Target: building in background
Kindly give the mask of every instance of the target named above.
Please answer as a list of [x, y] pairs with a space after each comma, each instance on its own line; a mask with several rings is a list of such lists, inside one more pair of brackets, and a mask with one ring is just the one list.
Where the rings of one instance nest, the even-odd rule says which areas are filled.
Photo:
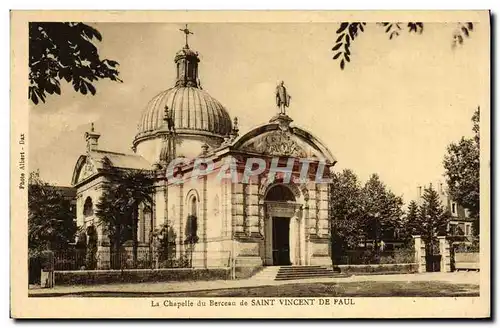
[[[448, 224], [447, 230], [448, 232], [448, 236], [456, 240], [455, 242], [460, 242], [471, 243], [473, 234], [472, 228], [473, 220], [470, 216], [468, 210], [461, 206], [455, 201], [451, 197], [441, 181], [438, 185], [437, 192], [444, 208], [449, 211], [451, 218]], [[421, 185], [418, 188], [418, 197], [419, 201], [416, 203], [420, 204], [423, 191]]]

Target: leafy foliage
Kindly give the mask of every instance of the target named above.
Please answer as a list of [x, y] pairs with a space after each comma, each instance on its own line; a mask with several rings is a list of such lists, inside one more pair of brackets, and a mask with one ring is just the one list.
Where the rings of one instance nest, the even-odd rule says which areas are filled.
[[158, 260], [162, 263], [166, 263], [161, 267], [174, 267], [173, 263], [175, 259], [176, 247], [176, 242], [177, 236], [172, 226], [167, 224], [163, 224], [161, 228], [157, 233], [157, 237], [159, 242], [157, 251], [158, 253]]
[[394, 239], [396, 229], [400, 225], [403, 212], [402, 210], [403, 202], [401, 198], [393, 194], [385, 185], [376, 174], [373, 174], [366, 183], [363, 189], [363, 202], [364, 222], [368, 238], [373, 239], [376, 245], [382, 238]]
[[343, 70], [346, 62], [350, 62], [350, 54], [351, 56], [350, 48], [351, 42], [357, 37], [359, 32], [364, 32], [364, 26], [367, 24], [363, 22], [356, 22], [352, 23], [342, 22], [339, 28], [336, 32], [338, 36], [335, 45], [332, 49], [332, 51], [337, 51], [333, 58], [336, 60], [340, 60], [340, 66]]
[[407, 245], [413, 241], [413, 235], [419, 235], [419, 224], [418, 220], [419, 210], [416, 201], [412, 200], [409, 204], [406, 214], [403, 219], [401, 227], [401, 236]]
[[94, 40], [103, 41], [100, 32], [88, 25], [82, 23], [68, 22], [30, 22], [29, 27], [29, 99], [37, 105], [40, 101], [44, 102], [48, 94], [61, 94], [60, 81], [64, 80], [72, 85], [75, 91], [85, 95], [90, 92], [93, 96], [96, 92], [94, 82], [101, 79], [108, 79], [121, 82], [117, 68], [118, 62], [112, 60], [100, 58]]
[[332, 219], [331, 223], [335, 249], [334, 254], [339, 253], [341, 249], [351, 249], [356, 248], [364, 234], [362, 223], [363, 214], [362, 211], [362, 196], [360, 183], [356, 175], [350, 170], [344, 170], [343, 172], [334, 174], [332, 178], [331, 193], [330, 212]]
[[86, 252], [86, 269], [88, 270], [92, 270], [97, 268], [97, 248], [98, 238], [97, 231], [94, 225], [90, 225], [87, 229], [88, 241]]
[[186, 237], [184, 242], [187, 244], [194, 244], [198, 242], [197, 229], [198, 229], [197, 218], [196, 216], [191, 214], [192, 215], [188, 215], [188, 217], [186, 221], [185, 236]]
[[356, 175], [350, 170], [345, 170], [340, 173], [334, 174], [331, 189], [330, 211], [332, 228], [332, 242], [333, 252], [335, 256], [349, 249], [354, 250], [358, 248], [362, 242], [368, 239], [374, 240], [376, 244], [384, 238], [393, 240], [401, 225], [402, 213], [402, 199], [396, 196], [382, 183], [377, 175], [373, 174], [362, 188]]
[[[366, 27], [366, 22], [342, 22], [336, 32], [337, 36], [334, 47], [331, 49], [334, 53], [333, 58], [335, 60], [339, 60], [341, 70], [343, 70], [347, 62], [350, 62], [351, 50], [352, 41], [356, 39], [360, 32], [364, 32]], [[390, 40], [399, 36], [405, 25], [408, 30], [408, 33], [422, 34], [425, 25], [421, 22], [410, 22], [406, 23], [396, 22], [381, 22], [376, 24], [384, 29], [385, 33], [389, 35]], [[468, 37], [473, 30], [473, 23], [467, 22], [469, 23], [458, 23], [458, 27], [453, 34], [453, 44], [454, 48], [457, 44], [462, 45], [464, 38]]]
[[465, 23], [460, 23], [456, 24], [458, 25], [456, 29], [453, 34], [453, 37], [452, 46], [455, 47], [458, 45], [462, 45], [464, 41], [464, 39], [470, 37], [470, 34], [473, 30], [473, 23], [469, 22]]
[[[402, 27], [405, 23], [397, 22], [394, 23], [390, 22], [383, 22], [377, 24], [385, 28], [385, 33], [389, 35], [389, 39], [393, 40], [392, 39], [399, 36], [401, 31], [402, 31]], [[412, 32], [420, 34], [423, 32], [423, 23], [419, 22], [409, 22], [411, 23], [407, 23], [408, 31], [410, 33]]]
[[52, 249], [65, 248], [69, 243], [73, 241], [76, 233], [76, 223], [74, 222], [75, 214], [72, 210], [71, 204], [69, 199], [65, 198], [63, 194], [55, 188], [42, 180], [37, 173], [30, 173], [28, 184], [28, 244], [30, 255], [35, 255], [46, 249]]
[[153, 200], [152, 196], [154, 187], [153, 184], [154, 180], [151, 172], [139, 170], [123, 170], [115, 167], [106, 159], [103, 164], [103, 168], [106, 173], [106, 181], [103, 185], [103, 192], [96, 206], [96, 214], [103, 228], [103, 232], [108, 235], [111, 242], [112, 252], [119, 253], [124, 242], [130, 239], [131, 231], [134, 244], [134, 263], [137, 259], [137, 211], [138, 207], [141, 203], [152, 204]]
[[480, 141], [479, 128], [480, 110], [479, 106], [472, 117], [474, 137], [470, 138], [462, 137], [458, 143], [453, 143], [449, 145], [443, 162], [445, 170], [445, 174], [450, 195], [458, 204], [469, 210], [470, 215], [475, 221], [473, 230], [476, 236], [479, 232], [480, 189]]
[[413, 32], [421, 34], [423, 31], [423, 29], [424, 27], [422, 22], [410, 22], [407, 24], [408, 30], [410, 33]]

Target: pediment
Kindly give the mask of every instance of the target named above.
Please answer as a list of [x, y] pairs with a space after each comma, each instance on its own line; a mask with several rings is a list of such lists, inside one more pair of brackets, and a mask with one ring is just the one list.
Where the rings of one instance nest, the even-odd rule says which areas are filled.
[[272, 156], [282, 156], [304, 158], [318, 158], [318, 152], [294, 134], [288, 131], [275, 130], [273, 131], [269, 131], [254, 137], [246, 142], [239, 148], [240, 150]]
[[75, 185], [81, 182], [98, 173], [98, 169], [94, 160], [86, 155], [82, 155], [78, 160], [75, 166], [75, 170], [74, 171], [72, 180], [72, 184]]
[[90, 158], [87, 157], [87, 159], [82, 167], [78, 180], [78, 182], [82, 181], [95, 174], [98, 172], [96, 167], [95, 165]]

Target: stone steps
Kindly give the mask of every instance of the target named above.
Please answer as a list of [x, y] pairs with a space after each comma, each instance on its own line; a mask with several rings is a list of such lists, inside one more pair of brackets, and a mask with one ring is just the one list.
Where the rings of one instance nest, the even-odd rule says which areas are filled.
[[265, 267], [260, 271], [255, 274], [252, 278], [252, 279], [259, 280], [274, 280], [280, 268], [279, 266], [269, 266]]
[[278, 271], [276, 276], [274, 280], [287, 280], [310, 279], [314, 278], [335, 277], [347, 277], [348, 275], [335, 272], [330, 268], [323, 266], [282, 266]]

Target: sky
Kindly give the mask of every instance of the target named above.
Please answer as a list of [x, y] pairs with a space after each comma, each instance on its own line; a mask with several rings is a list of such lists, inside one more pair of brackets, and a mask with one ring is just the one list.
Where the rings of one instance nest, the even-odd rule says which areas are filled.
[[[404, 33], [390, 41], [383, 28], [369, 23], [364, 31], [351, 45], [351, 60], [343, 71], [331, 57], [338, 23], [248, 23], [197, 23], [188, 25], [194, 34], [190, 38], [190, 47], [200, 53], [199, 75], [203, 88], [224, 105], [231, 116], [239, 118], [240, 134], [267, 121], [277, 112], [274, 94], [276, 83], [282, 79], [293, 99], [287, 112], [294, 120], [294, 124], [304, 128], [323, 141], [337, 159], [336, 170], [352, 169], [364, 183], [372, 173], [377, 173], [391, 190], [408, 201], [416, 196], [417, 186], [444, 180], [442, 161], [448, 144], [472, 133], [471, 117], [485, 96], [489, 83], [482, 75], [483, 66], [477, 61], [484, 49], [478, 34], [487, 33], [486, 26], [475, 25], [473, 34], [459, 47], [453, 49], [451, 43], [456, 24], [426, 23], [422, 35]], [[118, 61], [122, 84], [106, 80], [96, 83], [97, 92], [95, 96], [76, 94], [70, 85], [62, 83], [62, 96], [49, 96], [45, 104], [30, 106], [29, 149], [29, 170], [39, 169], [42, 179], [57, 185], [70, 185], [74, 166], [79, 156], [85, 153], [84, 133], [89, 130], [91, 121], [100, 134], [99, 148], [129, 153], [141, 114], [149, 100], [160, 92], [173, 86], [175, 79], [174, 55], [185, 44], [180, 24], [100, 23], [92, 25], [101, 32], [103, 39], [98, 45], [100, 56]]]

